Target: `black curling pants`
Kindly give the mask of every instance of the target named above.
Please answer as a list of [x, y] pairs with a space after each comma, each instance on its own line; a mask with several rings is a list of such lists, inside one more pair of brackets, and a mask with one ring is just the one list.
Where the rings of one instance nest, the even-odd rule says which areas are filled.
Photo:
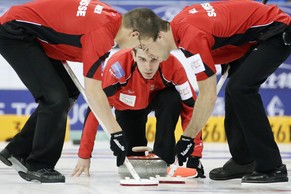
[[175, 143], [175, 135], [174, 133], [178, 119], [182, 109], [182, 104], [181, 98], [179, 94], [174, 87], [170, 87], [172, 88], [167, 88], [158, 92], [157, 93], [149, 105], [146, 109], [138, 110], [124, 110], [126, 111], [115, 110], [116, 117], [117, 121], [123, 130], [128, 140], [129, 145], [128, 150], [128, 156], [137, 155], [144, 155], [144, 153], [131, 152], [132, 147], [139, 146], [147, 146], [146, 131], [146, 124], [148, 115], [151, 111], [155, 111], [156, 121], [157, 119], [156, 128], [156, 132], [153, 152], [169, 164], [173, 164], [175, 157], [174, 151]]
[[230, 76], [225, 93], [225, 128], [230, 151], [233, 159], [239, 164], [245, 164], [256, 160], [256, 171], [263, 172], [270, 170], [278, 166], [282, 165], [282, 162], [279, 150], [275, 141], [259, 92], [260, 85], [286, 60], [289, 55], [291, 50], [291, 46], [285, 46], [282, 39], [282, 33], [276, 36], [259, 43], [255, 49], [243, 58], [237, 61], [239, 65], [238, 69]]
[[35, 40], [27, 40], [8, 38], [2, 28], [0, 30], [0, 53], [7, 61], [15, 71], [21, 80], [31, 93], [38, 104], [37, 108], [31, 115], [23, 128], [12, 140], [7, 146], [6, 149], [15, 156], [21, 157], [26, 159], [28, 170], [35, 170], [43, 168], [54, 168], [57, 162], [60, 157], [64, 141], [66, 124], [71, 99], [76, 99], [80, 93], [62, 65], [61, 61], [50, 59], [45, 53], [39, 43]]

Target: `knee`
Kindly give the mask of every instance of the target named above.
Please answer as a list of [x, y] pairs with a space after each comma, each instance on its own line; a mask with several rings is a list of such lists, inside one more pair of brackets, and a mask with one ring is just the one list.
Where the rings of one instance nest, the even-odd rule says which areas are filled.
[[73, 97], [69, 97], [69, 102], [68, 111], [73, 107], [75, 103], [78, 98], [79, 95]]
[[57, 91], [59, 92], [53, 91], [55, 92], [49, 92], [45, 95], [43, 97], [40, 103], [49, 107], [51, 108], [49, 109], [60, 110], [68, 110], [70, 103], [70, 101], [67, 93], [63, 91]]
[[251, 93], [252, 88], [248, 86], [246, 85], [248, 84], [241, 83], [236, 81], [232, 81], [230, 80], [227, 85], [225, 90], [227, 94], [231, 97], [241, 97], [250, 93]]

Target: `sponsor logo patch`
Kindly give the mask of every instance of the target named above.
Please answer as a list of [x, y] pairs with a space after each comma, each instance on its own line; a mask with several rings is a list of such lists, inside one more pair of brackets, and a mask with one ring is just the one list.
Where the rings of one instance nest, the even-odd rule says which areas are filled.
[[205, 71], [205, 67], [203, 63], [200, 55], [198, 54], [192, 56], [188, 58], [187, 57], [187, 61], [189, 61], [190, 67], [194, 70], [195, 74], [201, 73], [201, 72]]
[[125, 104], [129, 106], [134, 107], [135, 105], [136, 100], [136, 96], [126, 94], [120, 93], [119, 100]]
[[177, 91], [178, 91], [180, 95], [182, 100], [186, 100], [192, 97], [193, 96], [190, 86], [189, 82], [188, 81], [180, 85], [176, 85], [175, 87]]

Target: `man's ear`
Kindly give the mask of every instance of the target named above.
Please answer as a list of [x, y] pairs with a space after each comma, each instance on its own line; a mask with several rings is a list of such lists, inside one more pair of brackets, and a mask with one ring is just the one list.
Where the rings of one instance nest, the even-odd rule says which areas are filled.
[[166, 33], [167, 32], [160, 31], [157, 38], [159, 39], [163, 39]]
[[133, 49], [131, 50], [131, 54], [135, 62], [135, 53]]
[[135, 30], [136, 31], [134, 31], [130, 33], [130, 37], [139, 37], [140, 35], [140, 33], [139, 32]]

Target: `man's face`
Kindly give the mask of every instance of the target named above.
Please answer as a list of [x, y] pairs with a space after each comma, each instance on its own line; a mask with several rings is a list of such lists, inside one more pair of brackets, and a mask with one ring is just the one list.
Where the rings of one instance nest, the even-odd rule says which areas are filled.
[[161, 60], [163, 61], [167, 59], [169, 57], [171, 50], [169, 47], [169, 46], [165, 40], [160, 38], [159, 38], [155, 41], [152, 40], [154, 39], [144, 40], [140, 40], [140, 44], [142, 45], [143, 50], [148, 51], [146, 52], [152, 53]]
[[156, 41], [153, 40], [153, 38], [142, 38], [142, 37], [138, 31], [134, 31], [131, 29], [121, 28], [123, 29], [119, 32], [117, 37], [115, 37], [115, 40], [120, 48], [122, 49], [133, 48], [142, 48], [146, 51], [152, 53], [161, 60], [165, 60], [169, 57], [171, 49], [169, 43], [166, 36], [164, 36], [161, 32], [160, 34]]
[[142, 49], [137, 48], [136, 50], [136, 54], [133, 50], [132, 53], [134, 60], [137, 64], [137, 66], [143, 78], [148, 79], [152, 79], [156, 73], [159, 67], [159, 64], [162, 62], [157, 57], [150, 53], [145, 51]]

